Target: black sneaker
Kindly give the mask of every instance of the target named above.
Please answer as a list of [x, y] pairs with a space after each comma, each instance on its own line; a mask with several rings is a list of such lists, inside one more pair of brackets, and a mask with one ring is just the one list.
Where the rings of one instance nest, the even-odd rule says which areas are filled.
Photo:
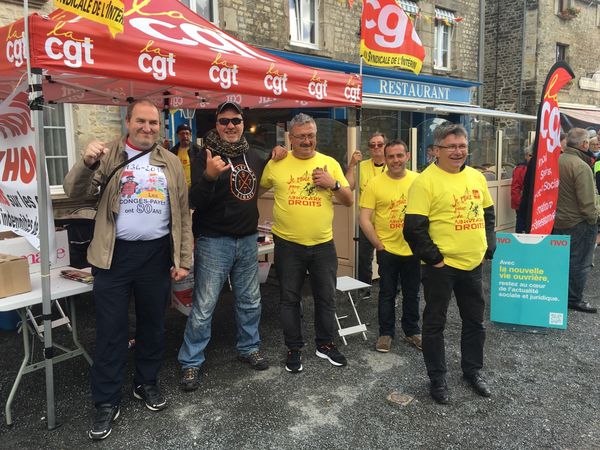
[[182, 377], [180, 382], [180, 386], [183, 391], [194, 391], [199, 388], [200, 382], [199, 375], [200, 369], [197, 367], [190, 367], [182, 369]]
[[116, 421], [120, 413], [120, 407], [109, 404], [101, 404], [96, 409], [92, 426], [88, 433], [89, 438], [93, 440], [102, 440], [109, 436], [112, 430], [112, 422]]
[[153, 411], [159, 411], [166, 408], [167, 404], [166, 400], [160, 391], [157, 385], [144, 384], [133, 388], [133, 395], [136, 399], [143, 400], [147, 408]]
[[268, 369], [269, 365], [267, 359], [258, 351], [257, 351], [244, 355], [238, 355], [238, 359], [243, 362], [250, 364], [251, 367], [256, 370], [264, 370]]
[[332, 343], [329, 344], [323, 345], [317, 347], [316, 354], [318, 357], [329, 360], [330, 363], [335, 366], [347, 366], [347, 361], [344, 355], [340, 353], [336, 346]]
[[302, 361], [301, 350], [297, 349], [290, 349], [288, 352], [285, 368], [286, 371], [293, 373], [297, 373], [303, 371]]

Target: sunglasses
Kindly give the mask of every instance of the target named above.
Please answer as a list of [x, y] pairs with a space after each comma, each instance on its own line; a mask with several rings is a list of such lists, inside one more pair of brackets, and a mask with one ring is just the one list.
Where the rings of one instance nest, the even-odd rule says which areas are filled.
[[238, 125], [242, 123], [243, 119], [241, 118], [236, 117], [232, 118], [220, 118], [216, 121], [221, 125], [224, 126], [228, 126], [230, 122], [234, 125]]
[[370, 143], [368, 144], [369, 148], [380, 148], [384, 147], [385, 144], [383, 143]]

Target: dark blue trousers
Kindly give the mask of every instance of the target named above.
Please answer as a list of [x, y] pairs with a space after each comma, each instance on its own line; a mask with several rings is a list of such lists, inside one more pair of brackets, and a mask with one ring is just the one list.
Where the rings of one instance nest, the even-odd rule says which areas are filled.
[[111, 266], [108, 270], [94, 268], [94, 294], [96, 318], [96, 345], [93, 365], [91, 371], [91, 383], [93, 400], [96, 406], [105, 403], [119, 405], [121, 398], [121, 393], [128, 354], [128, 305], [132, 292], [135, 299], [136, 321], [135, 369], [134, 384], [155, 384], [164, 353], [164, 314], [169, 299], [171, 287], [170, 269], [171, 265], [170, 235], [159, 239], [148, 241], [128, 241], [116, 240]]

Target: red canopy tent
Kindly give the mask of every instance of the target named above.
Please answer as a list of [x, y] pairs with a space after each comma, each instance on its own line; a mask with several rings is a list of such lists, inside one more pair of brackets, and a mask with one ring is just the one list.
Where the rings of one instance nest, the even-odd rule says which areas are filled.
[[[106, 26], [58, 9], [48, 16], [33, 14], [28, 16], [30, 67], [42, 69], [44, 99], [49, 102], [123, 105], [136, 98], [149, 97], [158, 105], [173, 108], [213, 108], [223, 100], [237, 100], [245, 107], [358, 106], [361, 102], [361, 82], [359, 76], [310, 68], [269, 54], [236, 39], [174, 0], [144, 1], [125, 0], [124, 32], [113, 37]], [[0, 60], [0, 97], [6, 97], [26, 69], [23, 19], [0, 29], [0, 42], [7, 57]]]
[[0, 29], [0, 46], [5, 57], [0, 58], [0, 99], [6, 98], [18, 85], [31, 67], [30, 88], [30, 105], [36, 137], [36, 171], [38, 179], [41, 269], [46, 366], [47, 418], [49, 430], [55, 427], [52, 353], [48, 243], [49, 239], [46, 202], [48, 197], [46, 187], [45, 155], [40, 131], [43, 127], [42, 102], [125, 105], [135, 99], [148, 98], [161, 108], [214, 108], [222, 101], [237, 101], [245, 107], [251, 107], [360, 106], [362, 93], [361, 78], [355, 75], [313, 69], [279, 58], [241, 42], [192, 12], [176, 0], [124, 0], [124, 32], [113, 37], [106, 26], [58, 9], [48, 16], [33, 14]]

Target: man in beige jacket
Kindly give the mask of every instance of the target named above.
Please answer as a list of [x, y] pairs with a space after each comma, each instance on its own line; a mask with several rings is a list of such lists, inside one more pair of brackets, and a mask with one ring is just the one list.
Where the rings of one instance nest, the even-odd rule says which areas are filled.
[[166, 400], [159, 390], [157, 379], [164, 352], [164, 313], [170, 296], [171, 280], [184, 279], [191, 265], [193, 245], [186, 179], [180, 161], [166, 149], [155, 144], [159, 136], [160, 117], [158, 109], [148, 100], [140, 100], [129, 105], [125, 120], [127, 136], [107, 144], [96, 141], [89, 144], [82, 156], [64, 179], [64, 190], [69, 197], [91, 198], [100, 196], [95, 223], [94, 236], [88, 250], [88, 257], [94, 277], [94, 296], [96, 307], [96, 347], [91, 374], [92, 394], [96, 410], [91, 428], [88, 433], [90, 439], [99, 440], [106, 438], [112, 430], [112, 423], [120, 414], [121, 391], [127, 361], [128, 329], [128, 303], [133, 292], [136, 304], [136, 323], [135, 372], [133, 390], [134, 397], [143, 401], [148, 409], [158, 411], [166, 408]]

